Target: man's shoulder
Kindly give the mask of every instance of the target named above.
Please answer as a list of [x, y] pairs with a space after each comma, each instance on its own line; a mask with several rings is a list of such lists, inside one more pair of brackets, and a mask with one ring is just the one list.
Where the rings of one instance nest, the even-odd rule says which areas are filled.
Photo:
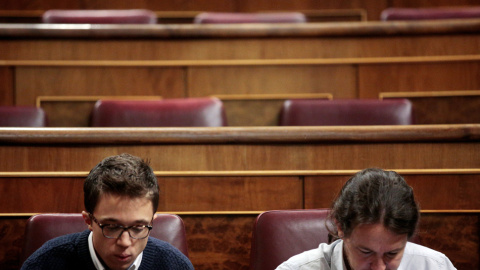
[[179, 250], [169, 243], [152, 237], [149, 237], [147, 244], [143, 252], [143, 258], [141, 266], [148, 265], [151, 263], [154, 265], [167, 265], [171, 266], [167, 269], [194, 269], [189, 259]]
[[50, 240], [44, 243], [34, 254], [37, 253], [50, 253], [62, 250], [66, 250], [67, 251], [73, 249], [77, 244], [80, 239], [86, 235], [88, 236], [88, 231], [83, 231], [85, 232], [81, 232], [69, 234], [57, 237]]
[[334, 253], [337, 246], [342, 242], [337, 241], [330, 244], [325, 243], [321, 243], [318, 248], [306, 251], [305, 251], [290, 258], [279, 266], [277, 270], [291, 269], [298, 270], [305, 270], [316, 269], [327, 270], [332, 268], [332, 264], [334, 260]]
[[[21, 269], [49, 269], [45, 266], [51, 265], [55, 266], [56, 265], [60, 266], [70, 262], [78, 256], [78, 244], [83, 238], [88, 237], [88, 231], [76, 233], [60, 236], [50, 240], [45, 243], [38, 249], [27, 259]], [[53, 269], [59, 269], [61, 268], [51, 267]]]
[[[401, 265], [399, 266], [408, 266], [412, 265], [425, 267], [422, 269], [455, 269], [449, 259], [442, 253], [424, 246], [419, 245], [414, 243], [408, 242], [405, 249]], [[408, 267], [404, 269], [409, 269]]]

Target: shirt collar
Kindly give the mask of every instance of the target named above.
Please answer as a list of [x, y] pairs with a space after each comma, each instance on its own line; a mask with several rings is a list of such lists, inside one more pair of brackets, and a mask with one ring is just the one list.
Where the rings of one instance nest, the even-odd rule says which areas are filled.
[[[97, 270], [107, 270], [98, 258], [95, 251], [93, 244], [93, 232], [90, 232], [88, 239], [88, 243], [90, 255], [93, 262]], [[137, 257], [133, 263], [128, 269], [129, 270], [135, 270], [139, 269], [142, 260], [143, 254], [143, 250]]]
[[334, 247], [333, 254], [332, 252], [331, 267], [332, 270], [337, 270], [346, 269], [345, 263], [343, 259], [343, 240], [339, 239], [332, 243], [332, 244]]

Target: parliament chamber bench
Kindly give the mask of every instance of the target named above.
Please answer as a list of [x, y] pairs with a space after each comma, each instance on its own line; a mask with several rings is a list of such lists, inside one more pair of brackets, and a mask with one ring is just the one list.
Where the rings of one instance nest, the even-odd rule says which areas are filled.
[[[171, 13], [187, 13], [187, 17], [191, 17], [188, 13], [195, 13], [200, 10], [230, 12], [248, 12], [271, 11], [289, 11], [312, 10], [333, 10], [337, 12], [361, 9], [367, 15], [369, 20], [379, 20], [382, 10], [389, 7], [450, 7], [454, 6], [473, 7], [478, 6], [478, 2], [471, 0], [448, 0], [440, 1], [426, 0], [422, 1], [406, 0], [393, 1], [382, 0], [378, 1], [364, 0], [354, 1], [356, 2], [343, 1], [331, 2], [298, 0], [294, 2], [288, 1], [273, 2], [269, 1], [234, 0], [230, 1], [215, 0], [207, 1], [187, 0], [179, 2], [177, 1], [157, 1], [149, 0], [136, 3], [120, 1], [82, 2], [51, 0], [46, 0], [39, 2], [32, 3], [26, 0], [0, 2], [0, 8], [8, 18], [8, 14], [14, 19], [23, 19], [39, 15], [42, 10], [55, 8], [56, 9], [136, 9], [141, 8], [160, 11], [162, 13], [170, 13], [162, 11], [177, 11]], [[179, 17], [175, 14], [167, 17]]]
[[[321, 22], [344, 21], [365, 21], [367, 15], [365, 10], [359, 8], [355, 9], [351, 8], [346, 8], [342, 9], [320, 9], [310, 10], [306, 9], [302, 10], [295, 10], [295, 12], [300, 12], [304, 14], [308, 22]], [[0, 23], [42, 23], [42, 16], [48, 10], [40, 10], [0, 10]], [[195, 17], [204, 12], [198, 11], [193, 11], [171, 10], [169, 11], [153, 11], [157, 18], [155, 23], [162, 24], [193, 24]], [[269, 12], [288, 12], [286, 11], [274, 10]], [[262, 11], [249, 12], [254, 14]], [[74, 8], [66, 10], [80, 10], [75, 8]]]
[[419, 231], [420, 243], [446, 253], [459, 269], [476, 269], [479, 265], [479, 220], [480, 206], [477, 198], [480, 176], [480, 125], [417, 125], [412, 126], [317, 127], [189, 128], [80, 128], [0, 129], [0, 192], [0, 226], [5, 233], [2, 242], [6, 248], [1, 251], [0, 262], [2, 269], [17, 269], [21, 252], [26, 219], [35, 213], [77, 213], [83, 210], [82, 183], [89, 170], [104, 157], [125, 152], [148, 159], [158, 178], [160, 187], [160, 203], [158, 211], [179, 214], [185, 222], [189, 254], [196, 269], [248, 269], [252, 228], [256, 216], [263, 211], [279, 209], [298, 209], [327, 208], [344, 182], [357, 171], [369, 167], [379, 167], [398, 171], [414, 189], [422, 209], [422, 221]]
[[[396, 99], [407, 99], [413, 104], [413, 124], [427, 125], [432, 124], [463, 124], [480, 123], [480, 91], [476, 90], [464, 91], [456, 91], [395, 92], [381, 92], [377, 99], [381, 100]], [[255, 94], [233, 95], [217, 95], [213, 96], [222, 101], [228, 126], [236, 126], [240, 127], [251, 126], [278, 126], [283, 104], [288, 100], [303, 99], [334, 100], [333, 95], [329, 93], [319, 93], [315, 94]], [[91, 127], [91, 116], [96, 102], [103, 99], [116, 100], [152, 100], [163, 99], [159, 96], [38, 96], [36, 100], [36, 107], [43, 109], [48, 114], [48, 127]]]
[[455, 92], [474, 92], [480, 89], [479, 69], [480, 19], [464, 20], [317, 23], [301, 24], [209, 25], [106, 25], [0, 24], [0, 89], [0, 105], [34, 105], [39, 97], [70, 98], [76, 96], [107, 96], [111, 97], [134, 96], [159, 96], [163, 98], [175, 98], [221, 96], [239, 96], [254, 97], [260, 95], [314, 95], [329, 94], [333, 99], [378, 98], [381, 93]]

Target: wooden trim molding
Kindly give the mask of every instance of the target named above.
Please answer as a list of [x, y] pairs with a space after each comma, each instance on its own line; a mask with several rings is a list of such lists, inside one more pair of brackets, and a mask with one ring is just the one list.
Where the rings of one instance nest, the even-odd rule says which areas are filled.
[[383, 92], [379, 93], [379, 99], [392, 98], [405, 98], [428, 97], [451, 97], [476, 96], [480, 96], [480, 90], [459, 90], [457, 91], [433, 91], [411, 92]]
[[267, 143], [295, 143], [372, 142], [378, 143], [389, 142], [433, 142], [438, 141], [475, 142], [480, 140], [480, 124], [459, 124], [457, 125], [409, 125], [387, 126], [342, 126], [308, 127], [207, 127], [183, 128], [53, 128], [0, 128], [0, 143], [17, 144], [81, 144], [85, 145], [92, 144], [107, 144], [113, 141], [117, 144], [127, 144], [131, 145], [184, 143], [193, 144], [213, 144], [226, 143], [245, 144], [262, 142]]
[[[241, 176], [245, 177], [270, 176], [320, 176], [341, 175], [349, 176], [359, 171], [357, 170], [281, 170], [267, 171], [264, 170], [260, 171], [153, 171], [157, 177], [216, 177], [223, 176], [232, 177]], [[402, 175], [437, 175], [460, 174], [480, 174], [480, 169], [476, 168], [467, 168], [465, 169], [385, 169], [395, 171]], [[86, 177], [89, 172], [71, 172], [63, 171], [61, 172], [0, 172], [0, 178], [15, 177], [47, 178], [66, 177]]]
[[4, 60], [0, 61], [0, 66], [29, 67], [33, 66], [44, 67], [211, 67], [234, 66], [297, 66], [320, 65], [353, 65], [386, 64], [428, 63], [451, 62], [465, 62], [480, 61], [480, 55], [450, 55], [446, 56], [412, 56], [390, 57], [369, 57], [347, 58], [316, 58], [294, 59], [233, 59], [211, 60]]
[[[269, 211], [267, 210], [263, 211], [188, 211], [156, 212], [156, 214], [173, 214], [181, 216], [203, 215], [258, 215], [264, 212]], [[480, 210], [471, 209], [473, 210], [421, 210], [420, 212], [423, 214], [471, 214], [473, 215], [480, 214]], [[42, 213], [0, 213], [0, 218], [16, 218], [14, 217], [22, 218], [26, 218]]]
[[237, 95], [211, 95], [214, 97], [224, 100], [232, 101], [235, 100], [275, 100], [296, 99], [321, 99], [319, 98], [325, 99], [332, 100], [334, 96], [330, 93], [323, 93], [301, 94], [290, 94], [259, 94]]
[[184, 143], [193, 144], [222, 144], [226, 143], [245, 144], [262, 142], [263, 143], [298, 143], [365, 142], [434, 142], [438, 141], [475, 142], [480, 140], [480, 124], [458, 124], [453, 125], [412, 125], [382, 126], [344, 126], [300, 127], [206, 127], [184, 128], [55, 128], [0, 128], [0, 144], [50, 144], [54, 145], [77, 144], [87, 145], [92, 144], [107, 144], [113, 141], [117, 144], [131, 145]]
[[163, 98], [160, 96], [38, 96], [36, 99], [36, 106], [41, 108], [42, 102], [91, 102], [96, 101], [101, 99], [118, 100], [160, 100]]

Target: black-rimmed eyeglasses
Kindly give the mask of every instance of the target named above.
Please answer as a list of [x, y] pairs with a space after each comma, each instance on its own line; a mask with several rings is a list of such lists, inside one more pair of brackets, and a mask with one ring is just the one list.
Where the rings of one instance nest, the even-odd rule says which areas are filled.
[[94, 214], [89, 214], [91, 218], [102, 230], [104, 237], [112, 239], [116, 239], [120, 237], [124, 231], [127, 231], [130, 237], [134, 239], [143, 239], [149, 236], [150, 230], [154, 227], [151, 225], [139, 225], [127, 226], [127, 227], [116, 224], [103, 224], [99, 223], [97, 219], [92, 215]]

